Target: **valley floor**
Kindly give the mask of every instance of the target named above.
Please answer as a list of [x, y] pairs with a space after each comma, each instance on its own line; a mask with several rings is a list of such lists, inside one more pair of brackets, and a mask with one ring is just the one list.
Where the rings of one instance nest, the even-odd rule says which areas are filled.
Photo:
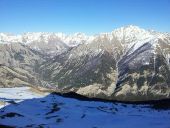
[[11, 127], [19, 127], [23, 128], [27, 127], [42, 128], [57, 128], [55, 127], [62, 128], [148, 128], [152, 127], [157, 128], [170, 128], [170, 109], [166, 110], [157, 110], [153, 109], [148, 105], [141, 105], [118, 103], [109, 103], [94, 101], [81, 101], [76, 99], [63, 97], [55, 94], [39, 92], [29, 87], [19, 87], [17, 88], [0, 88], [0, 127], [10, 126]]

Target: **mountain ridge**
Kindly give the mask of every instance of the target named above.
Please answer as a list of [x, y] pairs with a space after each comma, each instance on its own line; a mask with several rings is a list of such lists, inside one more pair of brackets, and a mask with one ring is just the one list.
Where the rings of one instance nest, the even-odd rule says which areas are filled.
[[[79, 94], [89, 97], [117, 100], [134, 101], [139, 100], [151, 100], [169, 98], [170, 96], [170, 57], [170, 38], [169, 34], [145, 30], [133, 25], [129, 26], [116, 29], [109, 33], [103, 33], [93, 36], [88, 37], [81, 33], [76, 33], [75, 35], [66, 37], [67, 36], [60, 33], [58, 36], [54, 33], [47, 35], [43, 33], [38, 33], [34, 35], [28, 34], [28, 39], [20, 43], [30, 48], [25, 51], [33, 49], [32, 50], [37, 52], [35, 56], [38, 56], [37, 62], [32, 64], [35, 71], [31, 70], [30, 74], [35, 74], [38, 79], [40, 86], [46, 86], [54, 88], [62, 92], [68, 92], [72, 91]], [[17, 42], [10, 42], [10, 40], [6, 39], [8, 44], [0, 43], [3, 46], [15, 45], [17, 49]], [[5, 43], [5, 38], [2, 38], [2, 34], [1, 32], [0, 41]], [[6, 54], [1, 58], [7, 58], [9, 61], [11, 56], [5, 56]], [[23, 56], [24, 52], [16, 52], [18, 55]], [[38, 60], [43, 57], [44, 57], [43, 62]], [[26, 54], [25, 58], [29, 58], [29, 54]], [[29, 63], [33, 61], [31, 56]], [[18, 63], [20, 68], [22, 63]], [[28, 68], [23, 67], [25, 71]], [[22, 46], [20, 51], [23, 51]], [[39, 64], [35, 67], [36, 63]], [[8, 61], [5, 61], [8, 65]]]

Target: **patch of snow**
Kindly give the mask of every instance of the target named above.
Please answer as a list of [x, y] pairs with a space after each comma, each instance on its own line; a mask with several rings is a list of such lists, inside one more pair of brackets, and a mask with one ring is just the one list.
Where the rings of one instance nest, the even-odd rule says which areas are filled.
[[[15, 101], [20, 102], [27, 99], [30, 99], [43, 97], [49, 93], [44, 93], [44, 95], [35, 93], [30, 90], [30, 87], [16, 87], [14, 88], [0, 88], [0, 101], [6, 101], [17, 100]], [[2, 106], [0, 105], [0, 107], [4, 107]]]

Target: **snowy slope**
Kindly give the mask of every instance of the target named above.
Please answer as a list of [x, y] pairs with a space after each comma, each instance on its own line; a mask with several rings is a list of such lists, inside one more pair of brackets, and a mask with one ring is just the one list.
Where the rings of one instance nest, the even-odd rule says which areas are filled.
[[[10, 100], [15, 101], [6, 107], [1, 106], [0, 113], [0, 126], [5, 125], [16, 127], [36, 127], [53, 128], [57, 127], [64, 128], [107, 128], [114, 128], [112, 127], [121, 128], [137, 128], [135, 127], [141, 128], [145, 127], [146, 128], [154, 127], [155, 128], [168, 128], [170, 125], [170, 110], [155, 110], [151, 108], [147, 105], [141, 105], [118, 103], [108, 103], [92, 101], [80, 101], [75, 99], [67, 98], [62, 97], [54, 94], [44, 95], [38, 95], [30, 91], [30, 88], [26, 87], [20, 88], [0, 88], [0, 102]], [[22, 102], [16, 103], [17, 102], [22, 98]]]
[[11, 103], [7, 103], [10, 101], [13, 101], [17, 103], [19, 103], [20, 102], [28, 99], [39, 98], [43, 97], [49, 93], [37, 93], [38, 91], [37, 92], [33, 92], [33, 91], [34, 90], [29, 87], [17, 87], [13, 88], [0, 88], [1, 92], [0, 90], [0, 99], [1, 105], [0, 103], [0, 108], [2, 108], [7, 105]]

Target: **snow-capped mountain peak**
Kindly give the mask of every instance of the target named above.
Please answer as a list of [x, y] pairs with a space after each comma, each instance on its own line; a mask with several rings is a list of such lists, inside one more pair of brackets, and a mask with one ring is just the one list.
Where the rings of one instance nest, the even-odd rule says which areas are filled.
[[123, 27], [116, 29], [113, 31], [112, 30], [112, 35], [116, 36], [118, 40], [122, 42], [122, 41], [124, 42], [128, 42], [126, 43], [132, 42], [138, 40], [142, 40], [153, 37], [153, 35], [148, 31], [137, 26], [129, 25], [130, 26]]

